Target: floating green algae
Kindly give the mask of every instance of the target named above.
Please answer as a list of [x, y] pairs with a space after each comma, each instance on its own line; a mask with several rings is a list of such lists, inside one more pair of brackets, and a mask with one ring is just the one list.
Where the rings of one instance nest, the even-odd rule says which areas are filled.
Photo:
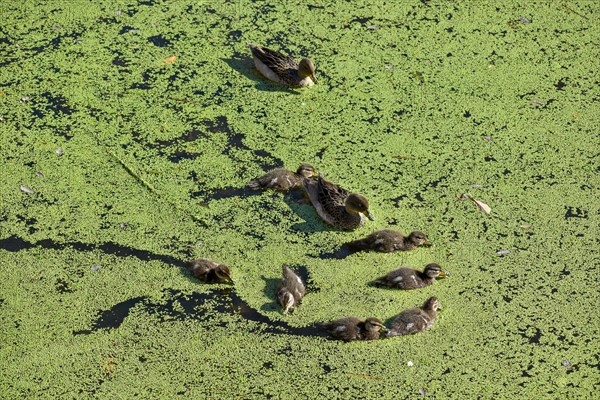
[[[587, 398], [599, 390], [598, 227], [598, 25], [593, 22], [600, 9], [594, 2], [536, 3], [513, 1], [461, 5], [437, 2], [298, 4], [238, 1], [225, 4], [182, 1], [28, 2], [3, 2], [0, 43], [0, 143], [2, 161], [0, 221], [0, 342], [0, 398], [177, 398], [412, 398], [425, 395], [435, 398]], [[376, 220], [356, 232], [333, 232], [318, 219], [313, 209], [288, 193], [249, 193], [242, 188], [250, 179], [275, 166], [295, 167], [309, 161], [329, 179], [369, 197]], [[416, 306], [434, 294], [443, 304], [438, 321], [428, 333], [368, 343], [339, 343], [315, 334], [314, 323], [349, 315], [389, 319], [406, 307]], [[263, 80], [253, 68], [246, 44], [256, 43], [315, 59], [319, 84], [307, 90], [290, 90]], [[435, 246], [408, 253], [334, 256], [344, 243], [388, 226], [406, 232], [416, 229], [426, 232]], [[376, 289], [368, 282], [401, 265], [419, 267], [439, 261], [452, 275], [423, 290], [406, 292]], [[303, 268], [308, 278], [308, 293], [301, 307], [285, 317], [276, 306], [272, 290], [283, 263]], [[236, 283], [234, 290], [198, 284], [182, 269], [182, 260], [208, 256], [231, 265]], [[456, 197], [465, 192], [491, 206], [491, 215], [479, 212], [473, 203]], [[19, 190], [21, 184], [33, 189], [33, 195]]]

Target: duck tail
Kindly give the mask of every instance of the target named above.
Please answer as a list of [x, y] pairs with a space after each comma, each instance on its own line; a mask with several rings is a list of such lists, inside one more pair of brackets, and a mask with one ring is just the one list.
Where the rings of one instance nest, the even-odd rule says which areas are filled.
[[395, 330], [387, 330], [384, 335], [385, 335], [386, 338], [394, 337], [395, 336], [399, 336], [400, 334]]
[[353, 241], [347, 243], [348, 248], [352, 251], [354, 252], [368, 250], [369, 248], [369, 244], [366, 240], [362, 239], [357, 240]]
[[247, 188], [254, 191], [261, 190], [262, 188], [262, 186], [258, 180], [253, 180], [246, 185]]

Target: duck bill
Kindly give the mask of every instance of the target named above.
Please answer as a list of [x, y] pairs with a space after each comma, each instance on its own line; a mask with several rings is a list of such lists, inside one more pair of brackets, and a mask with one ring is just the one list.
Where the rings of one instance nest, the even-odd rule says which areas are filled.
[[315, 83], [316, 85], [317, 81], [316, 76], [313, 74], [311, 74], [310, 77], [314, 84]]
[[423, 246], [426, 247], [431, 247], [432, 245], [432, 244], [429, 240], [425, 240], [423, 243]]
[[445, 271], [441, 271], [439, 275], [438, 274], [438, 278], [446, 278], [447, 275]]
[[221, 277], [224, 282], [225, 280], [225, 282], [233, 284], [234, 283], [232, 277], [228, 274], [224, 273], [222, 277]]
[[370, 210], [367, 210], [367, 218], [372, 221], [376, 220], [375, 219], [373, 215]]

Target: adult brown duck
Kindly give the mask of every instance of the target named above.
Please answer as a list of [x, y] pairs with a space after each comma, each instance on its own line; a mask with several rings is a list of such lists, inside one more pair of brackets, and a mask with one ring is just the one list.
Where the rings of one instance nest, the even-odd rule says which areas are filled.
[[350, 192], [324, 179], [320, 172], [317, 179], [303, 179], [303, 186], [312, 204], [316, 210], [318, 215], [327, 223], [332, 226], [339, 229], [351, 230], [356, 229], [364, 225], [366, 218], [374, 220], [373, 215], [369, 209], [369, 202], [365, 197], [359, 194]]
[[305, 58], [300, 61], [276, 51], [256, 45], [249, 44], [255, 65], [259, 72], [268, 79], [272, 81], [294, 87], [300, 87], [311, 86], [318, 81], [315, 76], [315, 65], [310, 59]]

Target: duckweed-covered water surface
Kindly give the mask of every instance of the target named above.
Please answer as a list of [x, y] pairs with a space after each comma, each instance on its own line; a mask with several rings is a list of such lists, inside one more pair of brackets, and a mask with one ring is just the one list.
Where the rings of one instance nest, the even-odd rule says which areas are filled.
[[[600, 374], [598, 149], [599, 87], [597, 71], [600, 5], [590, 1], [545, 2], [511, 1], [460, 4], [430, 1], [305, 3], [267, 2], [126, 1], [3, 1], [0, 34], [0, 142], [2, 158], [0, 224], [0, 398], [435, 398], [591, 398], [599, 389]], [[331, 230], [296, 193], [249, 192], [244, 185], [272, 167], [295, 168], [304, 161], [312, 164], [330, 180], [367, 197], [376, 220], [353, 232]], [[328, 339], [314, 324], [345, 316], [376, 317], [388, 323], [401, 310], [421, 304], [432, 295], [443, 305], [435, 325], [426, 333], [371, 342], [344, 343]], [[253, 66], [246, 44], [250, 42], [316, 61], [318, 84], [308, 89], [289, 89], [262, 79]], [[348, 253], [343, 244], [384, 228], [425, 231], [434, 246], [403, 253]], [[433, 261], [443, 265], [449, 276], [422, 290], [398, 291], [373, 287], [372, 281], [401, 266], [420, 268]], [[275, 304], [274, 291], [283, 263], [293, 266], [308, 284], [303, 305], [285, 316]], [[209, 257], [231, 266], [235, 286], [201, 284], [185, 270], [185, 260]], [[491, 207], [489, 216], [463, 193]]]

